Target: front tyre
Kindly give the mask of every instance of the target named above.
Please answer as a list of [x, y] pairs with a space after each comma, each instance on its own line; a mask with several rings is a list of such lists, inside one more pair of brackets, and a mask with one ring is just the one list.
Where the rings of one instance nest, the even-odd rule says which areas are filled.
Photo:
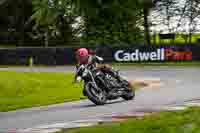
[[90, 100], [95, 104], [98, 105], [103, 105], [105, 104], [107, 100], [106, 95], [104, 91], [100, 89], [97, 90], [95, 87], [95, 85], [91, 82], [89, 82], [85, 84], [84, 92], [85, 94], [88, 98]]

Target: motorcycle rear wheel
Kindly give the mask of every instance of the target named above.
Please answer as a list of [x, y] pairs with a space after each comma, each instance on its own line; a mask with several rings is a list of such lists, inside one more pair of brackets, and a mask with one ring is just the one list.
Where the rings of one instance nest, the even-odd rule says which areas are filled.
[[125, 88], [125, 90], [123, 91], [125, 91], [123, 95], [121, 97], [126, 100], [133, 100], [135, 96], [135, 89], [131, 87], [129, 83], [127, 82], [129, 81], [124, 80]]

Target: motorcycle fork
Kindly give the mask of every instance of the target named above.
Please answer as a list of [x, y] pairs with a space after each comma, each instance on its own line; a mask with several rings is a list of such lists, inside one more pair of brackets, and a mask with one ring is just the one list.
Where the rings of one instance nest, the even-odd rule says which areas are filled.
[[89, 72], [93, 83], [94, 83], [95, 87], [97, 90], [98, 91], [99, 91], [99, 87], [98, 87], [94, 78], [91, 72]]
[[107, 84], [104, 80], [105, 79], [99, 78], [98, 78], [103, 85], [105, 91], [107, 92], [111, 91], [110, 90]]

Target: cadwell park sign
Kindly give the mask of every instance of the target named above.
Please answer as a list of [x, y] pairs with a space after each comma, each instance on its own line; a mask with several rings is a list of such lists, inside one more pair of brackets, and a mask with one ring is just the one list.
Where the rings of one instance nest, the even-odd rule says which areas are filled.
[[188, 50], [181, 51], [170, 49], [172, 48], [158, 48], [151, 51], [142, 51], [139, 49], [137, 49], [129, 51], [122, 50], [118, 50], [114, 53], [114, 57], [115, 61], [120, 62], [127, 62], [133, 61], [131, 62], [140, 61], [159, 61], [172, 60], [176, 61], [177, 60], [192, 60], [192, 55], [193, 55], [192, 51]]

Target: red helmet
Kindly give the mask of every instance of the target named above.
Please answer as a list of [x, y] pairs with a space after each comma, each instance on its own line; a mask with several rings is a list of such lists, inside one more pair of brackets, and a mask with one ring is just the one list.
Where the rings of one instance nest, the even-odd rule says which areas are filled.
[[78, 55], [80, 57], [87, 57], [89, 53], [87, 49], [85, 48], [81, 48], [76, 51], [76, 55]]
[[79, 64], [87, 64], [88, 60], [89, 53], [87, 49], [85, 48], [81, 48], [77, 50], [76, 53], [76, 58]]

